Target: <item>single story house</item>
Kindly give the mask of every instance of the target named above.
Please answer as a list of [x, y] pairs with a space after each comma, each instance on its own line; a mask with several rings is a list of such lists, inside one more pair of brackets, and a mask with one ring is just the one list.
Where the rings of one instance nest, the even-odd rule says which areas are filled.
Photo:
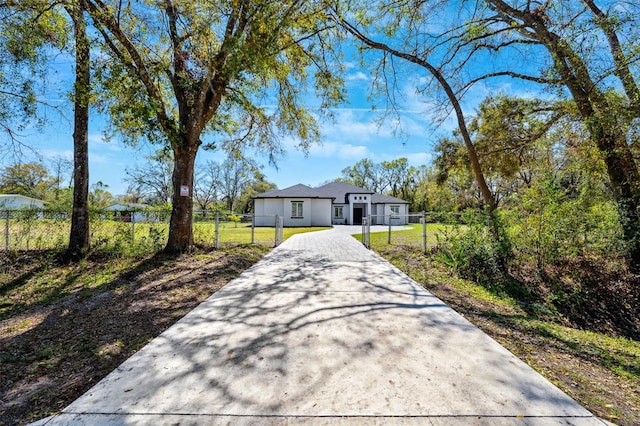
[[32, 209], [43, 209], [47, 203], [45, 201], [18, 194], [0, 194], [0, 209], [5, 210]]
[[332, 182], [314, 189], [301, 183], [281, 190], [274, 190], [253, 196], [256, 226], [274, 226], [274, 219], [276, 215], [283, 217], [285, 227], [331, 226], [337, 224], [361, 225], [364, 217], [371, 216], [372, 224], [397, 225], [403, 225], [408, 223], [408, 212], [409, 202], [397, 198], [378, 194], [366, 189], [342, 182]]
[[157, 221], [157, 219], [150, 211], [149, 213], [150, 206], [146, 204], [121, 202], [120, 202], [109, 205], [105, 210], [113, 213], [110, 219], [127, 222], [134, 222]]

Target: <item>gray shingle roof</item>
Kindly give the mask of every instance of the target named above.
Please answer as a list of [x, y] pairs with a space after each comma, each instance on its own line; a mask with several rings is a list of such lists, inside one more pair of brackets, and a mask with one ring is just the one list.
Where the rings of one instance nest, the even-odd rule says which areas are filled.
[[372, 196], [372, 203], [375, 204], [384, 204], [394, 203], [401, 204], [408, 204], [410, 203], [406, 201], [395, 197], [374, 193]]
[[337, 181], [329, 183], [317, 188], [321, 193], [336, 199], [336, 201], [340, 203], [347, 202], [346, 195], [355, 193], [360, 194], [373, 194], [373, 191], [368, 190], [357, 186], [342, 182]]
[[302, 184], [298, 184], [281, 190], [273, 190], [263, 193], [255, 195], [253, 198], [334, 198], [321, 192], [317, 190], [319, 189], [312, 188]]
[[347, 194], [371, 194], [371, 200], [373, 204], [387, 203], [408, 204], [408, 202], [398, 198], [374, 193], [373, 191], [343, 182], [336, 181], [329, 183], [317, 188], [312, 188], [303, 184], [299, 184], [280, 190], [274, 190], [255, 195], [253, 198], [332, 198], [338, 203], [348, 203]]

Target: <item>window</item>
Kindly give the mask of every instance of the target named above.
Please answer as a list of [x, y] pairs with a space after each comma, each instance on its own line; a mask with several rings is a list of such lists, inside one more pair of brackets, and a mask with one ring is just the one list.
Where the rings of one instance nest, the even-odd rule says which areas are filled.
[[291, 217], [294, 218], [302, 218], [303, 216], [303, 202], [299, 201], [293, 201], [291, 204]]
[[343, 218], [343, 206], [334, 206], [334, 218]]
[[391, 206], [390, 209], [392, 214], [399, 215], [400, 211], [400, 206]]

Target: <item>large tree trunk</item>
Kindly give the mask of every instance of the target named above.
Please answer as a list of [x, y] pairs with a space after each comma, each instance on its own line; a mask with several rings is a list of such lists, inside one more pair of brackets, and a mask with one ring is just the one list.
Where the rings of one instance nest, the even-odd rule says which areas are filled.
[[174, 168], [172, 180], [173, 185], [172, 210], [168, 240], [164, 251], [168, 253], [181, 253], [189, 251], [193, 244], [192, 220], [193, 204], [193, 192], [194, 170], [196, 154], [200, 143], [185, 138], [184, 142], [174, 147], [173, 151], [174, 155]]
[[640, 271], [640, 174], [623, 132], [616, 130], [618, 126], [610, 121], [615, 119], [604, 120], [591, 117], [587, 117], [591, 136], [604, 158], [612, 189], [616, 200], [628, 258], [629, 267], [636, 272]]
[[[538, 10], [520, 10], [510, 6], [507, 2], [500, 0], [489, 0], [490, 7], [504, 15], [504, 20], [511, 26], [513, 21], [521, 21], [529, 31], [519, 31], [524, 36], [544, 45], [550, 54], [555, 68], [562, 79], [562, 83], [568, 88], [581, 116], [605, 162], [612, 189], [617, 203], [629, 267], [636, 272], [640, 271], [640, 175], [638, 168], [626, 139], [624, 122], [621, 126], [619, 120], [627, 119], [619, 116], [620, 108], [610, 104], [605, 94], [598, 88], [597, 79], [592, 78], [587, 61], [580, 51], [574, 50], [569, 42], [561, 38], [561, 34], [555, 33], [546, 15]], [[630, 105], [629, 109], [632, 114], [628, 119], [637, 118], [640, 113], [639, 89], [626, 61], [614, 26], [607, 16], [590, 0], [583, 1], [593, 13], [595, 22], [606, 35], [613, 61], [612, 71], [619, 78]]]
[[88, 134], [90, 86], [89, 43], [86, 33], [86, 23], [84, 19], [84, 11], [77, 2], [67, 10], [72, 19], [74, 27], [76, 66], [76, 76], [74, 90], [74, 131], [73, 135], [74, 147], [74, 176], [73, 207], [69, 245], [67, 251], [67, 256], [72, 259], [77, 259], [83, 257], [89, 249], [89, 212], [88, 203], [89, 181]]

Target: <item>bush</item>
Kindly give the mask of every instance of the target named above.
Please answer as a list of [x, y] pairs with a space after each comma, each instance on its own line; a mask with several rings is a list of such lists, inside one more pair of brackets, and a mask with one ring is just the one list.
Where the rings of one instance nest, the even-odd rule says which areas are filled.
[[461, 221], [466, 224], [463, 231], [444, 233], [443, 238], [439, 238], [436, 259], [451, 267], [464, 278], [471, 280], [493, 292], [505, 294], [518, 298], [529, 298], [528, 290], [511, 278], [508, 272], [508, 265], [511, 254], [511, 245], [500, 216], [494, 216], [491, 228], [487, 226], [488, 219], [486, 215], [475, 212], [468, 212], [461, 217]]

